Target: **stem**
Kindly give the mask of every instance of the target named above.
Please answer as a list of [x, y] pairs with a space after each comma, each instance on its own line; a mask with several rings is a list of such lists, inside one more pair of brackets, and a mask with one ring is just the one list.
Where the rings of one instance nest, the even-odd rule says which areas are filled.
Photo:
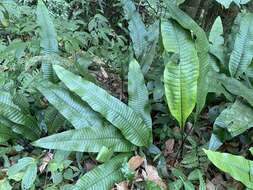
[[182, 135], [182, 142], [180, 147], [179, 150], [178, 150], [175, 158], [173, 164], [174, 165], [176, 161], [183, 152], [184, 145], [188, 137], [191, 133], [195, 127], [196, 125], [197, 117], [195, 117], [193, 125], [189, 131], [184, 138], [184, 127], [181, 131]]

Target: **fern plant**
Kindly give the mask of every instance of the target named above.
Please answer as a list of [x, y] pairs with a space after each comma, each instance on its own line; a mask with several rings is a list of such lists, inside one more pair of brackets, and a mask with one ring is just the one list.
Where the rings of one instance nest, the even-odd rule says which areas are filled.
[[[69, 90], [66, 89], [43, 79], [39, 81], [37, 88], [47, 99], [76, 129], [45, 137], [34, 142], [32, 145], [49, 149], [55, 149], [68, 151], [91, 152], [98, 153], [105, 148], [114, 152], [130, 152], [136, 149], [136, 146], [143, 147], [148, 147], [152, 141], [152, 123], [149, 110], [148, 101], [148, 95], [141, 69], [137, 61], [133, 59], [129, 66], [129, 81], [128, 85], [129, 93], [129, 99], [128, 106], [109, 94], [104, 90], [93, 83], [83, 79], [79, 76], [74, 74], [58, 65], [53, 66], [55, 72], [61, 81], [66, 85]], [[95, 169], [83, 176], [77, 183], [75, 189], [81, 189], [87, 186], [91, 181], [95, 180], [97, 181], [90, 186], [91, 190], [95, 186], [106, 190], [122, 177], [119, 170], [123, 161], [128, 157], [124, 156], [118, 156]], [[135, 82], [136, 76], [139, 79], [137, 83]], [[102, 117], [106, 119], [108, 121], [103, 121]], [[103, 170], [97, 174], [97, 170]], [[105, 175], [108, 178], [104, 179]]]

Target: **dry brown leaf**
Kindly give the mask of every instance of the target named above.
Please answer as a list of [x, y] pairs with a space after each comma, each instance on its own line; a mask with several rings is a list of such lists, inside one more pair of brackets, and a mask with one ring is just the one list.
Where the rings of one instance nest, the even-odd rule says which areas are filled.
[[215, 190], [215, 186], [211, 181], [207, 180], [206, 183], [206, 190]]
[[140, 167], [144, 161], [144, 158], [141, 157], [137, 155], [138, 156], [133, 156], [128, 162], [129, 168], [133, 170], [133, 171]]
[[174, 148], [175, 140], [173, 139], [169, 139], [165, 142], [165, 146], [164, 155], [167, 156], [172, 153], [174, 152]]
[[119, 184], [116, 184], [116, 190], [129, 190], [128, 186], [128, 182], [126, 181], [122, 181], [124, 182], [120, 182]]
[[158, 172], [156, 168], [153, 166], [149, 165], [145, 168], [146, 172], [146, 176], [143, 176], [147, 178], [145, 179], [152, 181], [158, 185], [160, 187], [165, 190], [166, 188], [167, 190], [167, 187], [165, 183], [163, 181], [158, 174]]
[[49, 152], [47, 152], [47, 154], [43, 157], [42, 162], [42, 163], [39, 168], [40, 173], [42, 173], [45, 169], [48, 164], [53, 158], [53, 154]]

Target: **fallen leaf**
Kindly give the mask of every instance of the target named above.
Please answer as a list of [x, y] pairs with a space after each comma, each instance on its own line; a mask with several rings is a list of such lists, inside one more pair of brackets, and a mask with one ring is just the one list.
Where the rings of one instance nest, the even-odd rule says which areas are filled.
[[42, 163], [39, 168], [40, 173], [42, 173], [45, 169], [48, 164], [53, 158], [53, 154], [49, 152], [47, 152], [47, 154], [43, 157], [42, 162]]
[[146, 173], [146, 177], [144, 174], [144, 179], [145, 177], [147, 181], [148, 180], [152, 181], [158, 185], [160, 187], [165, 190], [166, 188], [167, 190], [167, 186], [166, 185], [160, 177], [159, 177], [157, 169], [153, 166], [149, 165], [147, 165], [146, 169], [145, 167]]
[[175, 151], [173, 150], [174, 148], [175, 140], [173, 139], [169, 139], [165, 142], [165, 146], [164, 155], [167, 156]]
[[141, 157], [137, 155], [138, 156], [133, 156], [128, 162], [129, 168], [133, 170], [133, 171], [140, 167], [144, 161], [144, 158]]
[[124, 182], [120, 182], [119, 184], [116, 184], [116, 190], [129, 190], [128, 186], [128, 182], [126, 181], [122, 181]]
[[215, 190], [215, 186], [211, 181], [207, 180], [206, 183], [206, 190]]

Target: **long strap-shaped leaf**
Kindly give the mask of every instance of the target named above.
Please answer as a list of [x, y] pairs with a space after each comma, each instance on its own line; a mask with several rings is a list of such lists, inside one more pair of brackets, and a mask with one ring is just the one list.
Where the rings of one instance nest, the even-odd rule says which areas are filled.
[[9, 120], [7, 124], [12, 123], [14, 124], [7, 127], [11, 127], [14, 132], [24, 135], [27, 139], [34, 140], [39, 137], [40, 133], [40, 129], [39, 128], [37, 124], [36, 126], [36, 121], [34, 120], [30, 117], [22, 113], [19, 107], [15, 105], [12, 101], [11, 95], [9, 93], [2, 91], [0, 91], [0, 116], [5, 120]]
[[[128, 91], [129, 99], [128, 104], [136, 113], [140, 114], [146, 125], [146, 126], [150, 128], [150, 137], [152, 137], [152, 120], [150, 114], [149, 94], [146, 86], [145, 83], [141, 68], [136, 60], [132, 60], [130, 63], [129, 67], [128, 78]], [[149, 140], [152, 141], [152, 139]]]
[[48, 149], [55, 149], [68, 151], [91, 152], [99, 152], [101, 148], [105, 146], [109, 148], [115, 152], [129, 152], [134, 150], [134, 146], [124, 138], [116, 128], [112, 126], [107, 126], [105, 127], [99, 128], [87, 127], [80, 129], [71, 130], [49, 136], [38, 140], [33, 143], [34, 146], [36, 146]]
[[43, 2], [44, 1], [40, 0], [38, 2], [36, 14], [37, 14], [37, 23], [40, 28], [40, 45], [42, 49], [42, 54], [47, 55], [49, 58], [44, 59], [42, 62], [42, 69], [43, 77], [52, 81], [54, 80], [53, 70], [50, 55], [58, 52], [58, 47], [57, 36], [52, 20], [50, 16], [47, 8]]
[[57, 36], [52, 20], [49, 15], [49, 13], [46, 6], [45, 5], [42, 0], [40, 0], [38, 1], [37, 10], [37, 24], [39, 25], [40, 29], [40, 45], [43, 50], [43, 53], [46, 54], [53, 53], [57, 53], [58, 51], [58, 47]]
[[116, 98], [112, 96], [103, 89], [90, 82], [85, 80], [78, 76], [66, 70], [62, 67], [58, 65], [54, 65], [54, 69], [57, 75], [71, 91], [75, 92], [78, 95], [91, 106], [92, 109], [98, 112], [102, 115], [117, 128], [120, 129], [125, 138], [134, 144], [138, 146], [148, 146], [150, 137], [150, 129], [146, 126], [144, 122], [138, 114], [134, 112], [135, 111], [120, 101]]
[[209, 43], [205, 33], [203, 29], [189, 16], [176, 6], [172, 3], [169, 2], [171, 1], [166, 1], [167, 3], [167, 8], [169, 9], [169, 13], [171, 17], [177, 21], [181, 26], [188, 30], [193, 32], [196, 36], [197, 37], [195, 45], [198, 53], [199, 63], [199, 73], [197, 97], [197, 105], [196, 109], [197, 113], [200, 113], [203, 108], [205, 104], [206, 97], [208, 92], [208, 73], [210, 69], [209, 58], [209, 53], [208, 55], [209, 47]]
[[165, 92], [167, 100], [168, 105], [170, 109], [172, 115], [176, 118], [180, 125], [180, 127], [184, 127], [186, 120], [194, 108], [196, 103], [197, 89], [197, 84], [199, 72], [199, 64], [196, 50], [194, 44], [190, 38], [189, 34], [183, 29], [178, 25], [172, 21], [167, 22], [163, 21], [161, 25], [162, 36], [164, 43], [165, 49], [169, 52], [175, 53], [179, 55], [178, 60], [173, 58], [170, 59], [165, 68], [164, 74]]
[[97, 113], [93, 111], [90, 107], [77, 96], [72, 95], [69, 91], [44, 80], [43, 82], [40, 82], [38, 86], [37, 84], [37, 89], [41, 92], [54, 107], [77, 129], [89, 126], [100, 127], [102, 127], [103, 123], [102, 120]]
[[132, 0], [121, 0], [125, 14], [126, 19], [128, 19], [128, 28], [130, 32], [130, 36], [132, 40], [133, 44], [133, 47], [136, 57], [139, 58], [145, 53], [147, 46], [148, 45], [146, 39], [147, 35], [147, 31], [145, 26], [143, 22], [139, 13], [138, 13]]
[[245, 159], [245, 158], [241, 156], [231, 155], [233, 154], [215, 152], [210, 150], [204, 150], [208, 157], [211, 162], [217, 167], [221, 170], [228, 173], [235, 179], [241, 182], [249, 188], [253, 188], [253, 172], [252, 174], [253, 161]]
[[130, 154], [123, 154], [115, 157], [109, 161], [97, 167], [86, 174], [78, 180], [74, 188], [74, 190], [108, 190], [112, 188], [114, 184], [123, 180], [124, 180], [124, 177], [121, 171], [122, 164], [130, 157]]
[[240, 27], [239, 32], [237, 33], [232, 53], [230, 57], [229, 66], [229, 70], [232, 77], [237, 77], [241, 74], [246, 71], [252, 60], [253, 56], [253, 13], [243, 13], [245, 14], [241, 14]]

